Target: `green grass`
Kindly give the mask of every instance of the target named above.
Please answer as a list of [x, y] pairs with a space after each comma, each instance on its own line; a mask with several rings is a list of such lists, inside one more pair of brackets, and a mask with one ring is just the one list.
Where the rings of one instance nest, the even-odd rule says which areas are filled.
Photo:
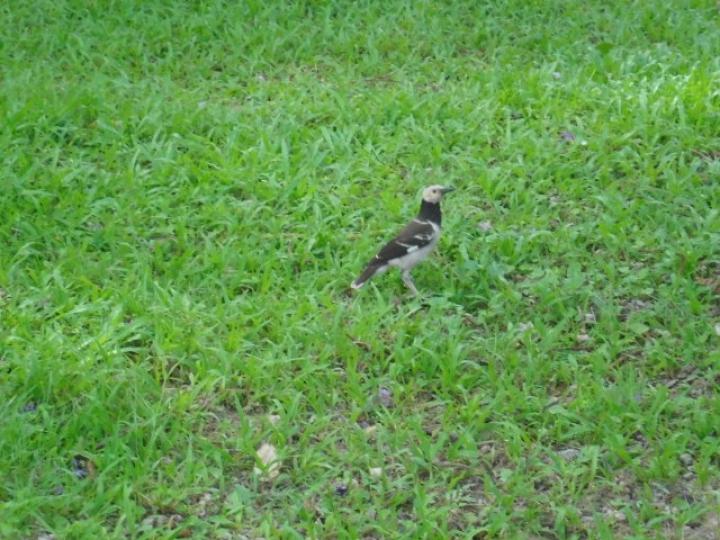
[[[715, 538], [720, 506], [720, 35], [720, 13], [714, 0], [674, 1], [318, 2], [94, 2], [33, 0], [0, 6], [0, 416], [0, 539], [195, 538]], [[378, 245], [415, 213], [420, 189], [431, 182], [457, 186], [445, 202], [445, 233], [436, 256], [413, 272], [424, 299], [408, 299], [397, 274], [387, 274], [350, 298], [345, 290]], [[278, 448], [281, 474], [272, 481], [255, 474], [257, 448], [266, 442]]]

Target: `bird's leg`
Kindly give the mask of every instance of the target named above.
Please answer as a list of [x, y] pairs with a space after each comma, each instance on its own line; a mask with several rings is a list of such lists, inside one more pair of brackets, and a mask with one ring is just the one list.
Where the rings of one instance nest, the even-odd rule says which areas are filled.
[[401, 273], [403, 282], [408, 289], [413, 293], [413, 295], [417, 296], [419, 295], [418, 291], [410, 274], [410, 270], [406, 270]]

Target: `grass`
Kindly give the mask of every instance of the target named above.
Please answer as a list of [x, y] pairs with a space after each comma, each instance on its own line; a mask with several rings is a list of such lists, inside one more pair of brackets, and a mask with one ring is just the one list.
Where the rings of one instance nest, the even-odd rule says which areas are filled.
[[[716, 538], [720, 508], [720, 212], [720, 13], [714, 1], [330, 2], [90, 2], [34, 0], [0, 7], [0, 176], [0, 538], [159, 538]], [[445, 203], [444, 235], [437, 254], [413, 273], [424, 299], [408, 299], [397, 274], [385, 275], [352, 297], [345, 290], [377, 246], [417, 211], [419, 189], [434, 182], [459, 188]], [[265, 442], [278, 450], [280, 475], [254, 473], [257, 449]]]

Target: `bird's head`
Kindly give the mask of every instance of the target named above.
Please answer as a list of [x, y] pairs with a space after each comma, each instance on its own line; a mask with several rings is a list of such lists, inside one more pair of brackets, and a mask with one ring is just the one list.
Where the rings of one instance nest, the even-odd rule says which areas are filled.
[[430, 203], [436, 204], [440, 202], [445, 194], [450, 192], [454, 190], [455, 188], [439, 185], [432, 185], [425, 188], [422, 196], [424, 200]]

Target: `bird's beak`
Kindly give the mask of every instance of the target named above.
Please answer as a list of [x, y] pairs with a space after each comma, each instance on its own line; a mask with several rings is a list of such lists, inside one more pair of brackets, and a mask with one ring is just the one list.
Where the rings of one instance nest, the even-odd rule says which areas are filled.
[[441, 191], [443, 195], [456, 190], [455, 189], [454, 187], [443, 187], [441, 190]]

